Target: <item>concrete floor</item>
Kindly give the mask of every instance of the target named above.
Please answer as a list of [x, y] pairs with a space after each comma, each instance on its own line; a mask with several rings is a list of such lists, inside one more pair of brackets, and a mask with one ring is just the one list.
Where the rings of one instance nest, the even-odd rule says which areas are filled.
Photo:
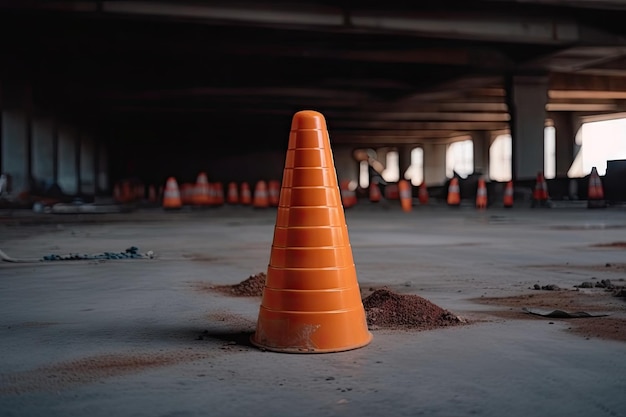
[[[14, 258], [31, 259], [50, 254], [115, 252], [131, 246], [158, 254], [155, 259], [61, 261], [0, 264], [0, 416], [341, 416], [626, 416], [626, 343], [570, 332], [571, 321], [526, 316], [511, 320], [494, 312], [509, 309], [475, 303], [471, 298], [528, 294], [533, 284], [555, 284], [568, 289], [590, 278], [618, 280], [626, 273], [593, 271], [588, 266], [626, 263], [624, 248], [593, 248], [593, 244], [626, 241], [626, 212], [622, 209], [591, 210], [576, 208], [489, 210], [480, 213], [472, 208], [419, 207], [407, 214], [394, 204], [374, 206], [367, 204], [346, 210], [348, 229], [361, 288], [387, 286], [397, 292], [417, 294], [476, 323], [469, 325], [430, 331], [373, 330], [373, 343], [361, 349], [331, 354], [290, 354], [261, 351], [247, 342], [255, 327], [260, 301], [259, 297], [233, 298], [200, 289], [213, 284], [235, 284], [267, 268], [276, 212], [241, 207], [167, 213], [157, 209], [105, 215], [58, 215], [16, 211], [0, 213], [0, 248]], [[610, 306], [612, 317], [626, 319], [626, 302], [615, 297]]]

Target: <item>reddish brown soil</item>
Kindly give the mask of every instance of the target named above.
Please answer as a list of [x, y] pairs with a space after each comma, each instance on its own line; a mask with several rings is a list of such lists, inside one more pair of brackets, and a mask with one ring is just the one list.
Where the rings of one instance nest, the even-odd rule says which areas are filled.
[[228, 295], [238, 297], [260, 297], [262, 294], [266, 279], [266, 274], [262, 272], [251, 276], [245, 280], [237, 284], [231, 285], [208, 285], [204, 283], [201, 283], [195, 286], [200, 291], [206, 291], [217, 292]]
[[464, 320], [445, 310], [425, 299], [416, 295], [398, 294], [384, 288], [375, 291], [363, 300], [368, 326], [372, 329], [382, 328], [427, 330], [436, 328], [452, 326], [465, 323]]
[[609, 243], [606, 243], [591, 245], [593, 247], [609, 247], [622, 248], [626, 248], [626, 242], [613, 242]]
[[[623, 297], [615, 297], [612, 292], [597, 289], [593, 291], [584, 291], [568, 290], [539, 292], [508, 297], [493, 298], [483, 297], [471, 300], [478, 303], [510, 307], [505, 310], [484, 312], [487, 314], [506, 319], [531, 319], [549, 321], [567, 321], [571, 326], [568, 330], [576, 334], [589, 338], [600, 338], [626, 342], [626, 303]], [[558, 319], [527, 314], [522, 311], [523, 307], [539, 309], [543, 311], [562, 310], [570, 313], [582, 311], [591, 313], [596, 312], [604, 312], [611, 315], [607, 317], [576, 318]]]

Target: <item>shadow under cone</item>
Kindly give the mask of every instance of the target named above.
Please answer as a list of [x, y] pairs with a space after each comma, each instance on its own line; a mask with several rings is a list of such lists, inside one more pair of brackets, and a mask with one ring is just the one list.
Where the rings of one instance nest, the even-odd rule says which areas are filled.
[[322, 114], [312, 111], [300, 111], [293, 116], [268, 270], [255, 334], [251, 338], [252, 343], [261, 348], [274, 351], [296, 353], [319, 353], [343, 351], [363, 347], [371, 341], [372, 335], [368, 330], [349, 239], [325, 120]]

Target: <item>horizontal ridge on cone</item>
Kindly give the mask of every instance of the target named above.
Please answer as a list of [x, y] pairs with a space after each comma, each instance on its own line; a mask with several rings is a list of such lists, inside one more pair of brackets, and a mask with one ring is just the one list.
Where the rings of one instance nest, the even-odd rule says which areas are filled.
[[298, 206], [338, 206], [339, 204], [338, 195], [334, 187], [314, 187], [283, 187], [281, 191], [280, 200], [280, 205], [289, 207]]
[[271, 252], [269, 266], [278, 267], [297, 268], [295, 267], [308, 268], [346, 267], [354, 264], [352, 253], [351, 246], [324, 247], [308, 248], [304, 247], [296, 248], [285, 248], [273, 246]]
[[294, 311], [319, 312], [348, 311], [352, 309], [360, 308], [361, 297], [358, 285], [346, 288], [315, 290], [278, 289], [267, 287], [264, 288], [264, 307], [269, 310], [289, 312]]
[[308, 186], [317, 187], [321, 186], [334, 187], [338, 186], [334, 169], [331, 168], [306, 167], [302, 168], [285, 168], [284, 173], [283, 186], [291, 187]]
[[289, 168], [298, 167], [320, 167], [325, 168], [332, 167], [332, 162], [329, 160], [330, 156], [323, 149], [315, 148], [304, 148], [302, 149], [292, 149], [288, 150], [286, 156], [285, 167]]
[[321, 131], [310, 129], [312, 130], [307, 130], [295, 132], [291, 132], [291, 135], [288, 146], [288, 150], [303, 149], [324, 149], [325, 147], [326, 140], [324, 136]]
[[304, 290], [314, 290], [338, 288], [346, 287], [346, 283], [355, 283], [357, 278], [355, 269], [353, 265], [343, 267], [313, 268], [284, 268], [268, 265], [267, 276], [265, 286], [272, 288], [278, 288]]
[[345, 219], [339, 210], [340, 206], [333, 207], [319, 206], [312, 206], [290, 207], [279, 206], [277, 210], [276, 227], [283, 227], [306, 226], [345, 226]]
[[276, 226], [274, 231], [273, 246], [278, 247], [324, 247], [335, 246], [345, 241], [347, 233], [342, 226], [324, 226], [302, 227], [280, 227]]

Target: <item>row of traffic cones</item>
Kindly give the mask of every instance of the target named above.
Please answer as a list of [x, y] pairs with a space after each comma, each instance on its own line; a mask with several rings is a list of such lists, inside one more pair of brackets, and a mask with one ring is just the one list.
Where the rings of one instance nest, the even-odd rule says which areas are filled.
[[232, 205], [238, 204], [251, 206], [258, 208], [277, 207], [280, 193], [280, 183], [276, 180], [267, 181], [261, 180], [257, 182], [253, 194], [248, 182], [243, 182], [239, 185], [235, 182], [230, 182], [225, 197], [222, 182], [209, 183], [206, 173], [201, 172], [198, 176], [196, 184], [183, 184], [179, 187], [176, 177], [169, 177], [166, 182], [162, 205], [166, 209], [178, 209], [185, 205], [200, 206], [220, 206], [226, 203]]
[[[597, 167], [593, 167], [590, 175], [588, 187], [588, 208], [601, 208], [606, 207], [606, 202], [604, 199], [604, 193], [602, 183], [596, 168]], [[532, 197], [532, 207], [550, 207], [550, 199], [546, 181], [543, 172], [538, 172], [536, 181]], [[451, 180], [448, 188], [447, 203], [450, 206], [459, 206], [461, 202], [460, 191], [458, 180], [455, 176]], [[475, 205], [477, 209], [486, 209], [488, 200], [487, 197], [487, 188], [484, 178], [479, 178], [478, 182]], [[505, 186], [503, 198], [503, 207], [508, 208], [513, 207], [514, 199], [514, 190], [513, 181], [508, 181]]]

